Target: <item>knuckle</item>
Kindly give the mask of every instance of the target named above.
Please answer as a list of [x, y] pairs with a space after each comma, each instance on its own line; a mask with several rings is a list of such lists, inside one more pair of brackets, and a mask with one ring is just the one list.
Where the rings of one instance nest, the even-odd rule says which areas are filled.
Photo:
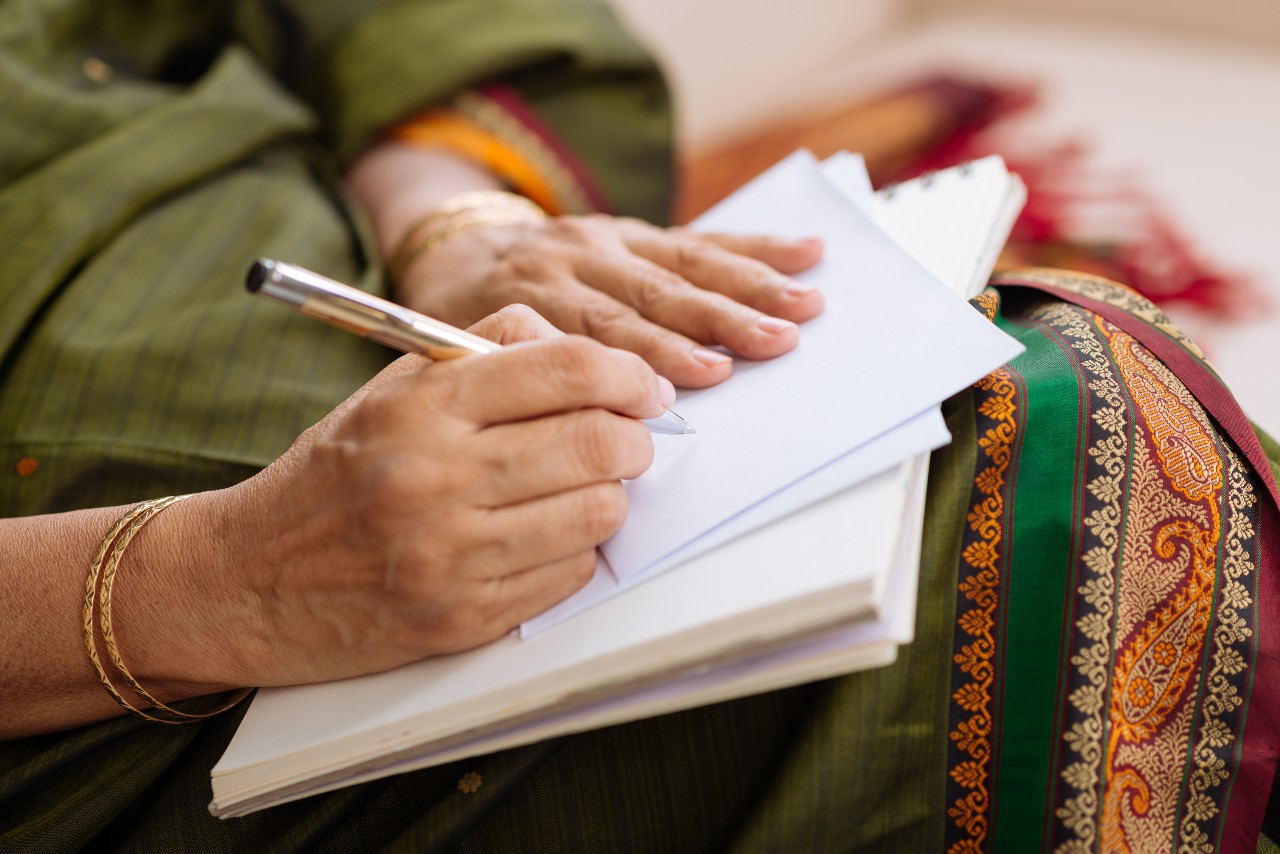
[[555, 378], [564, 389], [576, 396], [588, 393], [596, 387], [598, 380], [598, 368], [601, 358], [600, 345], [588, 338], [578, 335], [570, 335], [556, 340], [548, 351]]
[[624, 453], [623, 431], [619, 430], [618, 418], [600, 410], [593, 410], [581, 414], [575, 421], [573, 444], [582, 475], [590, 479], [618, 476], [620, 469], [619, 463]]
[[638, 313], [627, 305], [610, 300], [593, 300], [580, 306], [578, 310], [578, 325], [583, 334], [598, 339], [606, 337], [620, 326], [639, 317]]
[[554, 352], [570, 367], [581, 368], [596, 364], [602, 347], [599, 343], [587, 337], [580, 335], [569, 335], [554, 344]]
[[788, 278], [764, 262], [751, 258], [739, 258], [739, 262], [744, 272], [744, 278], [750, 285], [761, 293], [773, 295], [777, 293], [782, 285], [787, 284]]
[[561, 216], [552, 220], [549, 226], [551, 231], [557, 238], [573, 244], [584, 245], [592, 243], [601, 232], [602, 221], [591, 217]]
[[676, 297], [678, 292], [686, 283], [677, 276], [658, 271], [646, 270], [637, 276], [631, 295], [634, 307], [643, 315], [651, 316], [655, 313], [659, 313]]
[[583, 491], [583, 511], [581, 515], [590, 538], [596, 543], [601, 542], [614, 534], [622, 525], [626, 518], [628, 506], [624, 489], [619, 482], [598, 484]]
[[464, 362], [454, 364], [438, 365], [429, 370], [422, 370], [408, 376], [413, 378], [413, 385], [409, 390], [408, 398], [400, 402], [400, 410], [404, 413], [426, 411], [435, 419], [441, 413], [456, 413], [471, 393], [472, 378]]
[[505, 538], [485, 538], [468, 550], [465, 562], [470, 569], [488, 574], [502, 571], [518, 564], [521, 558], [521, 551], [517, 544]]
[[490, 269], [496, 277], [502, 281], [525, 279], [545, 281], [555, 278], [564, 266], [564, 246], [557, 246], [553, 234], [548, 231], [548, 227], [540, 226], [525, 230], [498, 254]]
[[680, 240], [675, 247], [675, 255], [677, 263], [680, 267], [692, 270], [700, 270], [708, 264], [710, 253], [709, 247], [702, 242], [691, 240]]
[[534, 251], [520, 252], [514, 251], [503, 263], [510, 279], [540, 281], [544, 281], [554, 276], [555, 263], [543, 253]]
[[385, 519], [398, 517], [418, 506], [428, 498], [424, 484], [430, 480], [439, 483], [440, 477], [425, 478], [418, 465], [400, 455], [385, 455], [378, 459], [366, 462], [363, 480], [362, 501], [364, 512], [374, 519]]

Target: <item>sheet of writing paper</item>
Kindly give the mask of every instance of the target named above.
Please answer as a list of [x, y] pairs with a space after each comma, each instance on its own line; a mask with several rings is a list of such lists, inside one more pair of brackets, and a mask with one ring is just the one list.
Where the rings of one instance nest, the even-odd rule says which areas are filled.
[[708, 531], [869, 440], [933, 406], [1022, 351], [1018, 345], [930, 275], [827, 182], [812, 155], [802, 151], [785, 160], [698, 220], [698, 228], [723, 232], [823, 237], [824, 261], [798, 277], [824, 290], [825, 312], [803, 326], [800, 345], [785, 357], [763, 362], [738, 361], [731, 381], [681, 396], [677, 410], [698, 429], [696, 440], [679, 447], [667, 442], [651, 470], [627, 485], [631, 511], [623, 528], [602, 547], [611, 569], [622, 580], [640, 573]]

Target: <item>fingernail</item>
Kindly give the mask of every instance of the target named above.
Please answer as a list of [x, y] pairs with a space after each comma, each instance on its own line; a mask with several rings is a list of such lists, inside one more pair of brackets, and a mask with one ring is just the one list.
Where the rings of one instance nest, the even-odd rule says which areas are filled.
[[810, 237], [794, 239], [793, 244], [800, 247], [808, 247], [822, 244], [822, 237], [812, 236]]
[[788, 279], [784, 287], [784, 293], [789, 296], [798, 297], [806, 295], [815, 290], [814, 286], [806, 284], [794, 279]]
[[731, 357], [725, 354], [703, 348], [696, 348], [691, 351], [691, 356], [696, 360], [707, 366], [719, 366], [731, 362]]
[[772, 334], [778, 334], [796, 327], [793, 322], [779, 318], [762, 315], [756, 319], [756, 324], [758, 328], [767, 333]]
[[658, 375], [657, 378], [659, 395], [659, 399], [662, 406], [669, 409], [676, 399], [676, 391], [674, 385], [665, 377]]

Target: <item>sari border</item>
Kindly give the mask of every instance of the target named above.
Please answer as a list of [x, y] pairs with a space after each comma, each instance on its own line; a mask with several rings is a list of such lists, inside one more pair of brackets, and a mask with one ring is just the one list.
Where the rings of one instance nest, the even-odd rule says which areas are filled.
[[485, 105], [496, 109], [508, 119], [520, 125], [522, 129], [553, 156], [560, 167], [572, 177], [578, 192], [585, 197], [586, 206], [593, 212], [611, 213], [613, 209], [591, 170], [565, 142], [534, 110], [513, 88], [495, 83], [491, 83], [475, 87], [470, 94], [474, 96], [468, 111], [475, 119], [477, 106], [483, 112]]
[[[1081, 274], [1043, 270], [1010, 270], [997, 273], [990, 284], [1000, 287], [1020, 287], [1036, 290], [1093, 312], [1110, 321], [1164, 361], [1251, 464], [1270, 497], [1260, 509], [1258, 593], [1255, 630], [1257, 636], [1250, 693], [1254, 686], [1280, 680], [1280, 631], [1270, 631], [1270, 626], [1280, 619], [1280, 580], [1262, 569], [1263, 560], [1273, 564], [1280, 553], [1280, 493], [1268, 459], [1246, 415], [1214, 371], [1176, 338], [1120, 307], [1075, 291], [1066, 283], [1083, 279]], [[1280, 753], [1280, 711], [1253, 702], [1246, 708], [1244, 728], [1240, 741], [1240, 761], [1222, 817], [1221, 851], [1254, 853], [1264, 819]], [[1132, 293], [1127, 288], [1099, 277], [1086, 276], [1089, 284], [1113, 287], [1119, 292]]]

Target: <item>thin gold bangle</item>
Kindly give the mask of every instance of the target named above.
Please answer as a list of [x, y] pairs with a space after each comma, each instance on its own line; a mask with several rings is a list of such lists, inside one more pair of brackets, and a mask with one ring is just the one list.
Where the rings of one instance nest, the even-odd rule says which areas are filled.
[[[393, 282], [399, 280], [415, 260], [425, 253], [437, 247], [449, 237], [477, 227], [525, 224], [545, 220], [548, 216], [538, 205], [525, 197], [503, 191], [470, 191], [451, 197], [409, 226], [389, 256], [386, 267], [388, 278]], [[419, 243], [418, 239], [424, 231], [428, 232], [426, 239]]]
[[[226, 703], [214, 710], [203, 713], [188, 713], [166, 705], [144, 689], [127, 668], [116, 642], [110, 614], [114, 581], [122, 558], [130, 542], [152, 518], [171, 505], [188, 497], [184, 495], [151, 500], [141, 503], [131, 510], [108, 532], [91, 565], [87, 584], [84, 617], [85, 641], [90, 660], [100, 681], [111, 697], [126, 710], [149, 721], [168, 724], [190, 723], [228, 711], [252, 692], [251, 688], [241, 689]], [[152, 715], [128, 702], [111, 681], [99, 659], [93, 624], [93, 614], [95, 602], [99, 613], [99, 624], [111, 661], [132, 690], [156, 709], [172, 715], [174, 719]]]
[[112, 547], [123, 530], [130, 525], [143, 513], [155, 505], [170, 500], [163, 498], [142, 502], [134, 507], [116, 522], [103, 539], [89, 567], [82, 614], [82, 629], [89, 660], [100, 682], [109, 695], [121, 706], [131, 712], [148, 717], [127, 702], [115, 688], [102, 665], [97, 650], [94, 615], [97, 603], [99, 582], [103, 564], [110, 555]]

